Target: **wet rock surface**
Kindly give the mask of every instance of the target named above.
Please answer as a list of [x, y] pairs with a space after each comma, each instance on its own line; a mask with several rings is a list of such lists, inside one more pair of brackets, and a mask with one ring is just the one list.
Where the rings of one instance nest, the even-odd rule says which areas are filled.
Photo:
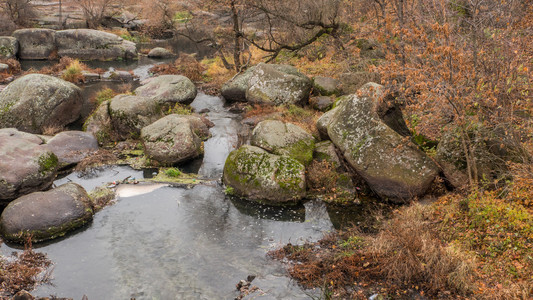
[[21, 243], [25, 242], [26, 237], [31, 236], [33, 242], [38, 242], [55, 238], [63, 235], [70, 231], [82, 226], [92, 220], [93, 213], [87, 192], [79, 185], [72, 183], [67, 183], [55, 189], [45, 192], [36, 192], [19, 198], [8, 205], [4, 210], [0, 218], [0, 229], [4, 238], [10, 241]]
[[37, 136], [32, 134], [21, 132], [15, 129], [0, 129], [0, 203], [5, 204], [16, 198], [29, 193], [46, 189], [51, 185], [57, 173], [58, 161], [53, 152], [46, 148], [43, 144], [43, 140]]
[[22, 77], [9, 84], [0, 94], [0, 127], [13, 127], [25, 131], [35, 133], [42, 133], [46, 127], [63, 127], [79, 119], [83, 101], [80, 88], [69, 82], [51, 76], [38, 74], [30, 74]]

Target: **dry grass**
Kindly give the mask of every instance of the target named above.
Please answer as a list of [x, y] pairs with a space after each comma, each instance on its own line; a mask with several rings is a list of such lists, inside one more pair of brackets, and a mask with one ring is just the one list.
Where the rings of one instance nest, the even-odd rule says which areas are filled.
[[19, 290], [32, 290], [35, 285], [46, 282], [49, 277], [46, 273], [42, 276], [38, 276], [50, 266], [51, 262], [47, 259], [45, 254], [32, 251], [31, 245], [26, 247], [25, 251], [19, 254], [15, 253], [10, 257], [4, 257], [0, 256], [0, 298], [5, 299], [9, 299], [9, 296], [16, 294]]
[[78, 163], [75, 169], [76, 171], [81, 172], [93, 167], [96, 167], [112, 163], [115, 163], [118, 159], [116, 155], [112, 151], [104, 149], [99, 149], [98, 151], [82, 160], [82, 161]]
[[160, 75], [169, 74], [177, 74], [182, 75], [196, 82], [205, 80], [203, 73], [205, 70], [204, 66], [199, 62], [196, 59], [193, 55], [181, 54], [179, 58], [172, 64], [162, 64], [156, 65], [150, 69], [150, 72], [156, 74]]
[[372, 256], [380, 265], [380, 275], [384, 278], [400, 284], [404, 282], [421, 286], [431, 293], [448, 290], [462, 294], [467, 294], [473, 291], [473, 260], [462, 253], [452, 244], [446, 245], [438, 238], [432, 217], [433, 209], [429, 206], [415, 204], [400, 211], [382, 230], [378, 235], [369, 242], [371, 246], [366, 249], [367, 254]]
[[42, 134], [44, 135], [51, 136], [57, 135], [56, 134], [66, 130], [65, 127], [57, 125], [50, 125], [48, 126], [44, 126], [42, 130]]

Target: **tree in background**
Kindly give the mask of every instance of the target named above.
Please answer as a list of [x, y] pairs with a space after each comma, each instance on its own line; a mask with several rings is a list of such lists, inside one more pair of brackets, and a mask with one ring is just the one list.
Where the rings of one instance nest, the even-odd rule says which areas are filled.
[[32, 18], [36, 16], [34, 8], [32, 4], [32, 0], [4, 0], [0, 2], [0, 6], [6, 15], [10, 18], [12, 22], [19, 26], [28, 26]]

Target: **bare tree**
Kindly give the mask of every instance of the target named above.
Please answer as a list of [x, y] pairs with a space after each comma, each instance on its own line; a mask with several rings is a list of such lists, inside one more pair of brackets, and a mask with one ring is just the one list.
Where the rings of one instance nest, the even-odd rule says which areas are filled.
[[105, 16], [109, 14], [113, 4], [117, 3], [117, 0], [74, 0], [81, 8], [84, 14], [87, 24], [88, 28], [97, 28], [102, 22]]
[[15, 24], [20, 26], [24, 26], [29, 25], [31, 19], [35, 17], [35, 12], [34, 8], [32, 4], [32, 0], [4, 0], [0, 2], [0, 5], [6, 15], [8, 15]]

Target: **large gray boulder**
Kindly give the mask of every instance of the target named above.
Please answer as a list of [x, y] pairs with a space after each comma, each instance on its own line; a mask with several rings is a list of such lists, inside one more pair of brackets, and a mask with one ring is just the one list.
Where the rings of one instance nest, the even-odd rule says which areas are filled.
[[29, 29], [24, 29], [16, 30], [12, 35], [18, 40], [19, 46], [19, 53], [18, 55], [20, 59], [30, 59], [41, 60], [48, 59], [54, 56], [56, 49], [55, 41], [56, 31], [49, 29], [44, 29], [33, 28]]
[[253, 70], [257, 67], [253, 66], [248, 69], [244, 72], [224, 84], [221, 89], [221, 95], [228, 101], [246, 102], [246, 92], [248, 88], [249, 81], [251, 77]]
[[19, 44], [16, 38], [7, 36], [1, 36], [0, 39], [0, 59], [8, 59], [16, 57], [18, 53], [19, 49]]
[[279, 65], [265, 64], [261, 63], [253, 70], [248, 83], [248, 88], [246, 92], [246, 98], [248, 102], [252, 103], [278, 105], [288, 104], [304, 104], [309, 97], [310, 92], [312, 88], [312, 82], [308, 77], [301, 73], [294, 67], [286, 65]]
[[147, 55], [148, 57], [153, 58], [171, 58], [176, 56], [169, 50], [161, 47], [157, 47], [152, 49], [151, 49]]
[[154, 122], [163, 116], [160, 105], [155, 100], [141, 96], [131, 95], [116, 95], [111, 101], [109, 108], [109, 112], [111, 119], [111, 123], [115, 132], [116, 132], [121, 139], [134, 138], [138, 138], [142, 128]]
[[328, 131], [328, 127], [332, 120], [338, 109], [337, 107], [336, 107], [332, 109], [323, 114], [317, 121], [317, 122], [316, 126], [319, 133], [321, 139], [326, 140], [330, 139], [329, 138]]
[[36, 192], [19, 198], [8, 205], [4, 210], [0, 218], [0, 231], [5, 239], [13, 242], [22, 243], [26, 242], [26, 238], [30, 236], [33, 242], [40, 242], [62, 236], [68, 232], [80, 227], [92, 220], [93, 214], [90, 199], [86, 191], [80, 186], [74, 183], [67, 183], [55, 189], [45, 192]]
[[72, 58], [76, 58], [84, 60], [105, 60], [128, 59], [137, 58], [137, 52], [135, 43], [125, 40], [117, 35], [101, 31], [88, 29], [70, 29], [56, 32], [55, 39], [59, 57], [63, 57], [67, 56]]
[[251, 103], [277, 105], [288, 104], [303, 104], [309, 97], [310, 92], [312, 88], [312, 81], [306, 76], [293, 67], [288, 65], [281, 65], [260, 63], [234, 78], [234, 79], [224, 84], [221, 91], [224, 98], [230, 101], [246, 101]]
[[176, 114], [172, 114], [161, 119], [148, 126], [144, 127], [141, 131], [141, 139], [144, 145], [145, 153], [150, 157], [162, 163], [173, 164], [183, 162], [194, 158], [202, 154], [202, 141], [194, 131], [205, 129], [203, 128], [194, 128], [200, 124], [195, 122], [188, 117]]
[[348, 162], [379, 196], [393, 200], [407, 199], [423, 195], [427, 190], [437, 175], [438, 171], [437, 166], [422, 152], [413, 144], [407, 141], [399, 134], [385, 124], [379, 117], [376, 111], [376, 107], [379, 103], [379, 99], [383, 94], [383, 86], [373, 83], [369, 83], [362, 88], [357, 95], [348, 96], [339, 103], [337, 111], [332, 115], [328, 127], [328, 135], [333, 142], [342, 152]]
[[303, 129], [296, 125], [275, 120], [267, 120], [259, 123], [254, 129], [252, 133], [251, 144], [278, 155], [282, 155], [292, 157], [307, 166], [313, 158], [313, 151], [315, 147], [315, 142], [314, 137]]
[[225, 184], [230, 188], [229, 190], [235, 195], [249, 200], [261, 202], [267, 204], [276, 205], [293, 203], [303, 198], [306, 192], [305, 173], [305, 166], [293, 158], [271, 154], [260, 148], [253, 146], [245, 145], [240, 148], [230, 153], [225, 163], [223, 179]]
[[197, 90], [193, 82], [185, 76], [177, 75], [162, 75], [156, 77], [150, 78], [142, 82], [142, 86], [135, 90], [135, 94], [142, 97], [146, 97], [154, 100], [160, 104], [171, 104], [175, 103], [190, 104], [195, 98], [197, 94]]
[[0, 204], [5, 204], [16, 198], [29, 193], [46, 189], [51, 185], [57, 173], [58, 165], [58, 160], [54, 153], [45, 147], [42, 139], [35, 135], [18, 131], [12, 128], [0, 129]]
[[98, 150], [98, 140], [90, 133], [79, 131], [65, 131], [56, 135], [47, 142], [47, 148], [51, 150], [58, 158], [60, 166], [66, 166], [78, 163], [86, 157]]
[[32, 74], [21, 77], [9, 84], [0, 94], [0, 128], [12, 127], [25, 131], [35, 133], [42, 133], [44, 128], [49, 127], [62, 127], [76, 121], [80, 116], [83, 100], [80, 88], [69, 82], [51, 76], [38, 74]]

